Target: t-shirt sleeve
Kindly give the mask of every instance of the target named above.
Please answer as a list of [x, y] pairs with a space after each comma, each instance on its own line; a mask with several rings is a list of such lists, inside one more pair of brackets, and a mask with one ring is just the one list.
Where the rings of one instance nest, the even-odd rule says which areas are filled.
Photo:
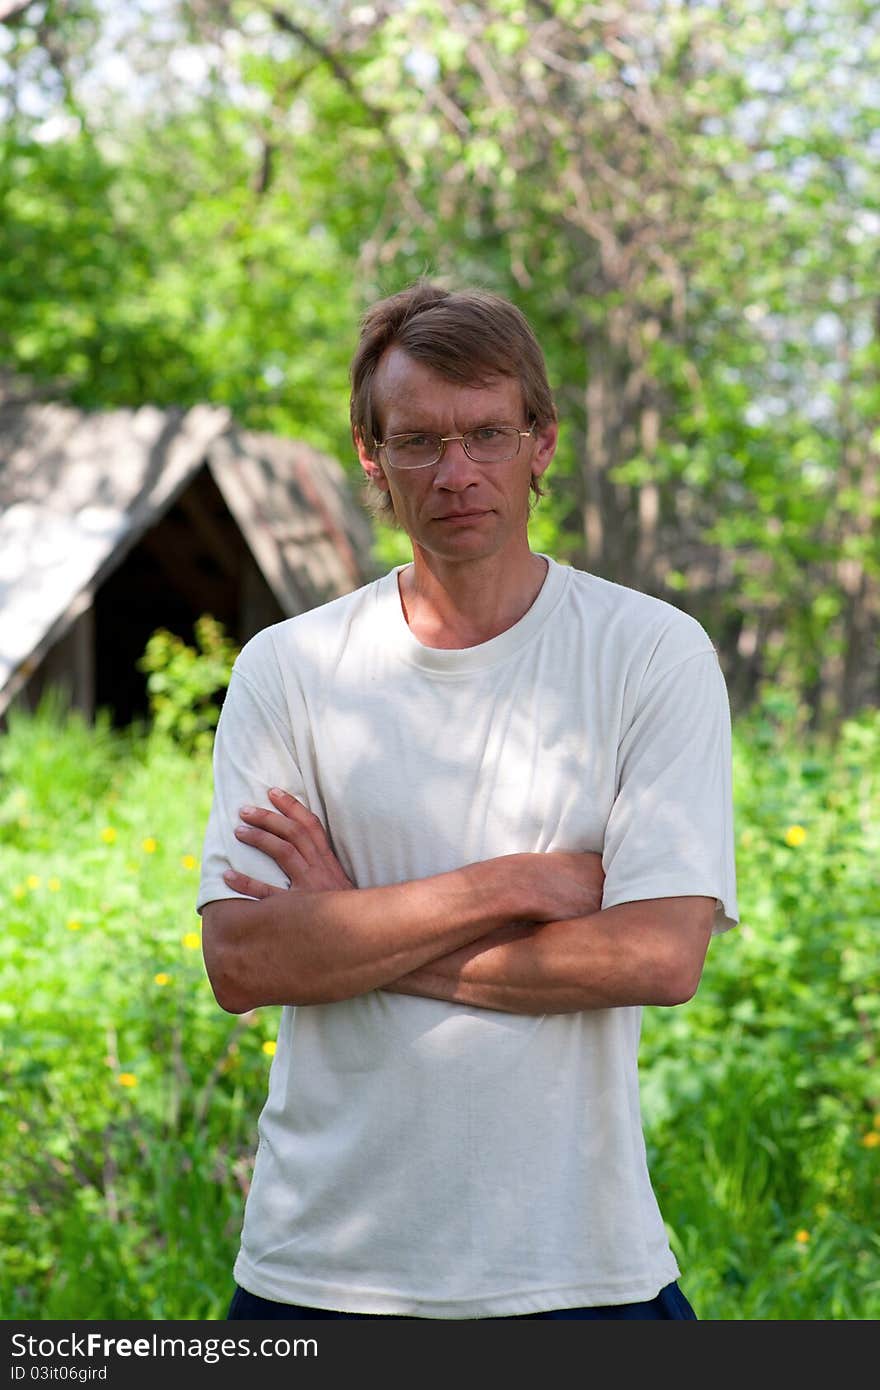
[[646, 673], [631, 722], [621, 741], [618, 754], [617, 793], [607, 824], [603, 852], [604, 906], [659, 897], [700, 895], [716, 898], [715, 933], [724, 931], [738, 920], [735, 873], [730, 714], [726, 687], [714, 649], [707, 648], [680, 660], [660, 674]]
[[284, 703], [274, 686], [271, 658], [265, 642], [259, 651], [244, 649], [248, 667], [246, 675], [239, 664], [234, 668], [218, 722], [213, 749], [213, 799], [203, 845], [201, 876], [196, 905], [198, 912], [210, 900], [240, 896], [223, 881], [223, 872], [230, 867], [263, 881], [287, 888], [290, 882], [271, 857], [235, 839], [234, 830], [240, 824], [239, 807], [248, 804], [272, 808], [267, 796], [269, 787], [279, 786], [308, 804], [294, 746], [294, 740]]

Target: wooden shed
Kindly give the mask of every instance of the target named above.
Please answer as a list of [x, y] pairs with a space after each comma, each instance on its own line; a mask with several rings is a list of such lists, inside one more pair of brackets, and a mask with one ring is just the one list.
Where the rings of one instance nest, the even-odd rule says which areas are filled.
[[151, 633], [163, 626], [191, 642], [194, 619], [212, 613], [239, 644], [267, 625], [348, 592], [373, 578], [371, 525], [338, 461], [294, 439], [242, 430], [226, 410], [202, 405], [187, 410], [152, 407], [88, 413], [57, 402], [33, 400], [33, 389], [8, 378], [0, 381], [0, 721], [16, 696], [33, 707], [48, 684], [65, 686], [70, 702], [91, 716], [97, 706], [111, 709], [116, 722], [125, 723], [146, 711], [145, 676], [136, 668]]

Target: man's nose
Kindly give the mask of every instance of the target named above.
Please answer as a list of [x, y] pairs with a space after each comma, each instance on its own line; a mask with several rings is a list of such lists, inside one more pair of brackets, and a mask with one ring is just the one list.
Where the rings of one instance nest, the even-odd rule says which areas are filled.
[[434, 486], [459, 490], [475, 481], [479, 466], [468, 456], [460, 439], [455, 439], [444, 443], [442, 456], [435, 467]]

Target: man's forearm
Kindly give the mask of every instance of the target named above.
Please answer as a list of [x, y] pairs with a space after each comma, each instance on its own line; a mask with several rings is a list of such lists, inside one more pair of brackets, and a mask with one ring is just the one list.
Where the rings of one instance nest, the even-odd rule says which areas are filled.
[[621, 904], [582, 918], [531, 925], [508, 924], [463, 947], [431, 961], [386, 986], [388, 991], [509, 1012], [535, 1015], [644, 1004], [672, 1005], [686, 1001], [696, 991], [711, 931], [715, 900], [703, 896]]
[[332, 1002], [380, 987], [421, 968], [437, 956], [446, 956], [512, 920], [533, 915], [526, 876], [517, 870], [522, 856], [510, 855], [423, 879], [384, 887], [332, 892], [287, 891], [258, 900], [220, 899], [205, 905], [203, 941], [206, 967], [219, 1003], [233, 1013], [263, 1005]]
[[289, 793], [275, 787], [268, 792], [272, 807], [243, 807], [236, 837], [274, 860], [289, 879], [286, 890], [230, 868], [223, 877], [241, 897], [212, 900], [203, 906], [205, 964], [218, 1002], [233, 1013], [262, 1005], [334, 1002], [393, 983], [511, 923], [552, 922], [595, 911], [600, 904], [604, 879], [601, 857], [597, 852], [559, 851], [505, 855], [418, 880], [374, 888], [355, 889], [334, 855], [321, 822]]

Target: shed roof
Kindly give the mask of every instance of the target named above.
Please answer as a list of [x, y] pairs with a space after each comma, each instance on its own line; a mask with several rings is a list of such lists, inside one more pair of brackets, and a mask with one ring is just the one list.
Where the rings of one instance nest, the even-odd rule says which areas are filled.
[[240, 430], [227, 410], [200, 404], [188, 410], [153, 407], [89, 413], [63, 404], [27, 399], [27, 389], [8, 378], [0, 382], [0, 714], [51, 645], [58, 640], [145, 531], [158, 522], [202, 466], [207, 466], [282, 611], [292, 615], [356, 588], [372, 576], [370, 522], [352, 495], [345, 472], [336, 460], [295, 439]]

